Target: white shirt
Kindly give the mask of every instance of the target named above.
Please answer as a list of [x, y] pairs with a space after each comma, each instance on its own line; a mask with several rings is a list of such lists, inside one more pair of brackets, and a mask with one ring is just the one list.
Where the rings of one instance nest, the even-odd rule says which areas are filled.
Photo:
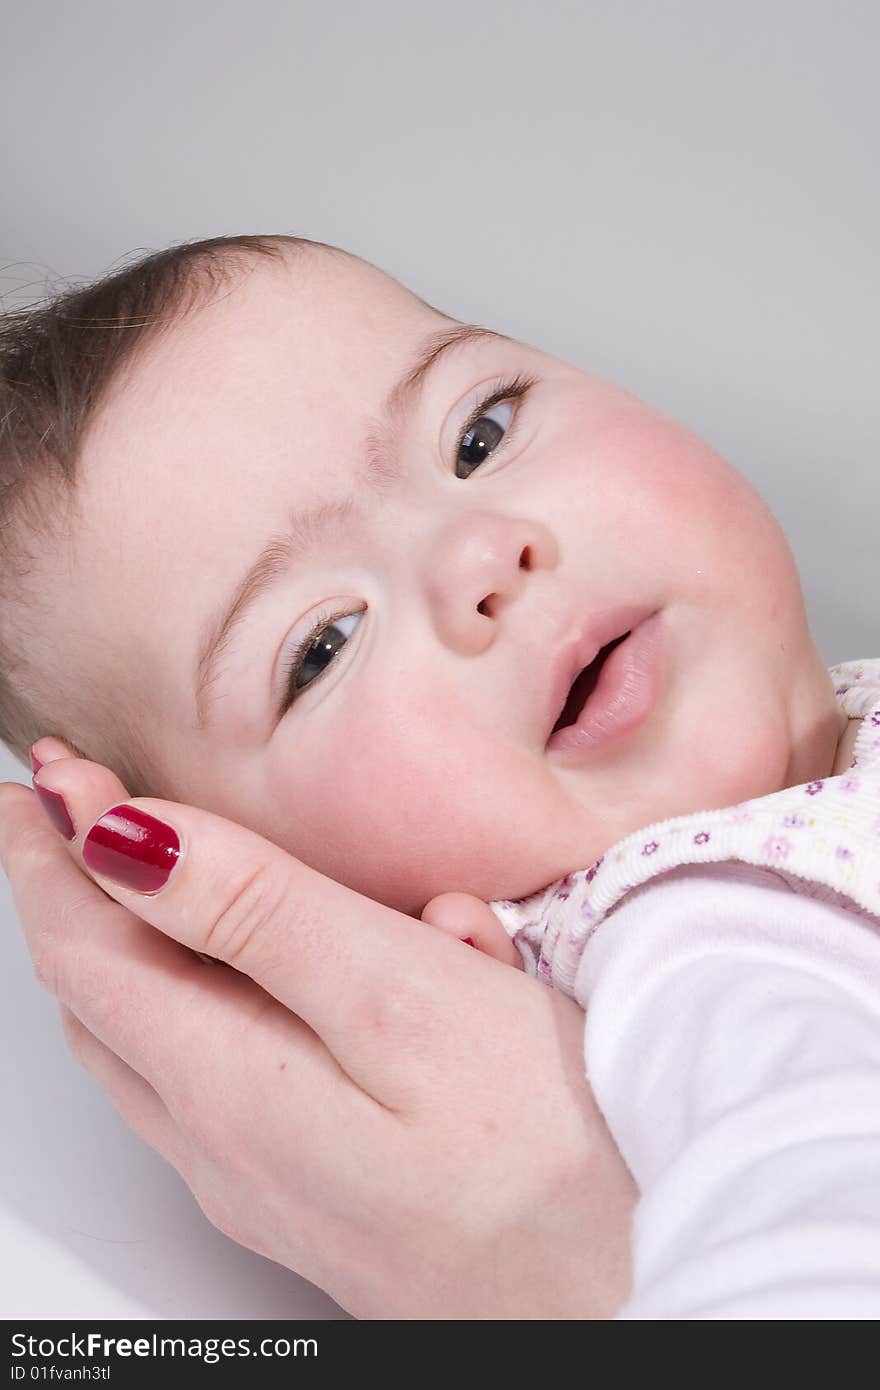
[[729, 863], [679, 868], [631, 893], [584, 949], [574, 994], [586, 1009], [586, 1071], [609, 1128], [642, 1193], [633, 1224], [633, 1293], [619, 1318], [880, 1318], [880, 936], [869, 922], [844, 908], [802, 896], [766, 869]]

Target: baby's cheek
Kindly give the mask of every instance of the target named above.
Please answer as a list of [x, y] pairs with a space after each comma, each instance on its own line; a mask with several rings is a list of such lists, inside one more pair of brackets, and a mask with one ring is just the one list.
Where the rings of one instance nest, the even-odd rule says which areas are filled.
[[304, 789], [297, 838], [309, 846], [300, 855], [324, 873], [373, 898], [417, 916], [430, 897], [461, 887], [482, 892], [473, 875], [478, 868], [496, 874], [491, 857], [512, 854], [500, 809], [520, 800], [499, 784], [496, 748], [472, 721], [461, 720], [438, 693], [416, 689], [406, 701], [395, 702], [393, 690], [374, 700], [366, 698], [347, 716], [343, 732], [310, 751], [307, 768], [297, 757], [296, 783]]
[[[484, 900], [524, 896], [565, 873], [559, 858], [570, 859], [572, 837], [580, 838], [555, 783], [516, 732], [499, 733], [491, 724], [438, 688], [408, 686], [405, 695], [393, 684], [379, 692], [363, 692], [334, 718], [332, 729], [321, 725], [313, 737], [294, 744], [272, 771], [272, 804], [286, 807], [281, 833], [290, 852], [326, 875], [415, 918], [433, 896], [458, 890]], [[569, 848], [560, 847], [560, 836], [568, 833]]]
[[464, 817], [453, 814], [449, 805], [450, 787], [460, 787], [466, 796], [467, 769], [457, 755], [423, 729], [392, 718], [379, 722], [359, 718], [348, 730], [351, 755], [339, 764], [322, 806], [316, 810], [325, 827], [324, 841], [331, 847], [332, 874], [370, 896], [405, 906], [402, 910], [410, 910], [432, 879], [447, 890], [456, 879], [448, 877], [458, 860]]

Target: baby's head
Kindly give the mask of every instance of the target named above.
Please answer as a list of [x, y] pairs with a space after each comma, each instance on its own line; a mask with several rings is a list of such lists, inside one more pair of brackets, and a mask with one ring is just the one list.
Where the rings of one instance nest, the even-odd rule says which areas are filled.
[[[222, 239], [170, 249], [30, 313], [9, 314], [0, 328], [0, 526], [0, 737], [25, 765], [30, 742], [49, 733], [117, 772], [129, 792], [195, 804], [255, 829], [318, 870], [388, 905], [417, 915], [432, 896], [457, 889], [486, 900], [519, 898], [594, 860], [623, 835], [662, 818], [730, 804], [828, 773], [845, 720], [807, 623], [796, 565], [782, 530], [749, 482], [693, 434], [620, 388], [524, 343], [450, 319], [370, 264], [330, 246], [283, 237]], [[565, 699], [572, 651], [611, 610], [632, 610], [628, 628], [655, 612], [654, 699], [637, 725], [578, 754], [547, 745]]]

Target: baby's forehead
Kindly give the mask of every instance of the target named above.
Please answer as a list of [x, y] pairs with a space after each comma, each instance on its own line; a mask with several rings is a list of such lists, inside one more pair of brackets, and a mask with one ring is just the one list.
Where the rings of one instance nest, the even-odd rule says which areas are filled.
[[210, 292], [196, 304], [196, 313], [186, 318], [180, 328], [193, 327], [193, 341], [217, 330], [237, 333], [248, 330], [260, 335], [273, 332], [314, 345], [340, 336], [346, 340], [359, 331], [399, 329], [402, 334], [427, 305], [389, 275], [351, 256], [333, 257], [309, 253], [303, 260], [263, 261], [244, 266], [230, 284], [218, 293]]
[[226, 284], [200, 288], [141, 348], [108, 395], [108, 405], [154, 403], [159, 396], [190, 398], [224, 390], [244, 369], [258, 372], [267, 392], [273, 383], [314, 382], [315, 389], [337, 387], [353, 369], [362, 374], [366, 360], [387, 354], [390, 358], [431, 321], [451, 321], [384, 272], [352, 256], [310, 252], [302, 259], [295, 256], [280, 262], [261, 260], [242, 264]]
[[352, 257], [310, 256], [299, 261], [247, 263], [229, 282], [205, 291], [149, 338], [116, 377], [95, 415], [86, 442], [85, 489], [115, 505], [118, 493], [145, 504], [151, 491], [150, 474], [171, 488], [182, 469], [220, 484], [225, 468], [238, 477], [245, 466], [255, 473], [262, 460], [310, 454], [312, 443], [325, 454], [332, 441], [344, 453], [349, 423], [353, 430], [376, 413], [385, 386], [427, 331], [456, 322], [422, 301], [388, 275]]

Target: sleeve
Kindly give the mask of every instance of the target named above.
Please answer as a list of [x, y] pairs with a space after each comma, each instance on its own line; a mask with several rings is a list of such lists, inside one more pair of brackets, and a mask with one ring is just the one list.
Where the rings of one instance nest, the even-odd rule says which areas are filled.
[[633, 1291], [619, 1319], [847, 1319], [880, 1317], [880, 937], [872, 917], [797, 893], [771, 871], [731, 862], [675, 869], [635, 890], [612, 911], [584, 949], [574, 993], [586, 1011], [585, 1050], [588, 1080], [641, 1193], [633, 1223]]

